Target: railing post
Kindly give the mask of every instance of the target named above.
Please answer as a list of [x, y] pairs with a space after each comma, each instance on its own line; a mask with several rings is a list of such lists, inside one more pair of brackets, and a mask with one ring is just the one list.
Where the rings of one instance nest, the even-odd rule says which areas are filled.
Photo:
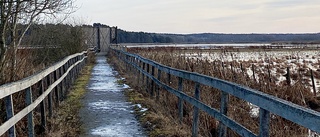
[[[170, 70], [167, 74], [167, 78], [168, 86], [172, 85], [170, 84], [171, 82], [170, 83], [171, 79]], [[167, 92], [169, 91], [165, 92], [166, 98], [167, 102], [169, 98], [169, 92]]]
[[284, 76], [286, 76], [286, 80], [289, 87], [291, 84], [290, 72], [290, 68], [288, 66], [287, 69], [287, 74]]
[[[67, 84], [68, 82], [68, 87], [67, 85], [68, 89], [71, 87], [72, 79], [72, 70], [70, 70], [67, 74], [68, 79]], [[70, 68], [71, 64], [70, 60], [68, 63], [67, 69], [66, 67], [66, 71]], [[67, 93], [69, 93], [69, 90], [67, 90]], [[67, 94], [66, 93], [66, 95], [67, 95]]]
[[260, 124], [259, 133], [259, 137], [269, 137], [269, 126], [270, 116], [270, 112], [262, 108], [260, 108], [259, 111], [260, 117], [259, 115], [260, 119]]
[[[199, 116], [199, 108], [198, 108], [194, 106], [192, 107], [194, 108], [193, 117], [192, 132], [192, 137], [196, 137], [198, 136], [198, 132]], [[195, 91], [194, 98], [197, 100], [201, 99], [200, 98], [200, 84], [197, 82], [195, 86]]]
[[133, 59], [132, 57], [128, 55], [129, 60], [129, 64], [128, 62], [130, 72], [132, 72], [132, 71], [133, 67], [132, 69], [133, 65], [132, 67]]
[[[52, 93], [51, 92], [49, 93], [47, 99], [48, 97], [48, 104], [49, 114], [48, 114], [51, 119], [52, 115], [52, 112], [53, 114], [52, 107]], [[51, 75], [53, 73], [50, 73], [47, 77], [47, 88], [52, 84], [52, 80]]]
[[[156, 93], [157, 91], [156, 96], [156, 100], [159, 100], [160, 95], [159, 90], [160, 90], [160, 86], [158, 85], [157, 84], [157, 88]], [[158, 74], [157, 78], [160, 82], [161, 80], [161, 70], [158, 69]]]
[[254, 64], [252, 64], [252, 69], [253, 75], [252, 76], [255, 82], [256, 82], [255, 71]]
[[[150, 89], [148, 88], [150, 87], [149, 83], [149, 79], [150, 78], [146, 77], [146, 92], [148, 93]], [[148, 75], [149, 73], [149, 64], [147, 64], [147, 69], [146, 67], [147, 70]]]
[[[6, 112], [7, 116], [7, 120], [8, 120], [14, 116], [14, 111], [13, 104], [12, 95], [10, 95], [6, 97], [5, 98]], [[8, 130], [9, 136], [10, 137], [16, 137], [16, 131], [15, 133], [16, 129], [15, 131], [15, 125], [13, 126]]]
[[267, 68], [269, 80], [270, 84], [272, 81], [270, 68], [270, 65], [268, 65]]
[[221, 74], [224, 79], [225, 77], [225, 69], [224, 62], [221, 62], [222, 68], [222, 74]]
[[[32, 137], [36, 136], [34, 134], [34, 126], [33, 115], [33, 111], [32, 111], [28, 114], [27, 115], [27, 121], [28, 133], [28, 137]], [[29, 88], [28, 88], [25, 90], [26, 94], [26, 105], [30, 105], [32, 102], [32, 90], [30, 86]]]
[[[74, 68], [73, 68], [69, 71], [70, 77], [70, 88], [72, 84], [73, 84], [74, 80]], [[72, 59], [70, 63], [69, 67], [70, 69], [70, 66], [74, 64], [74, 59]]]
[[313, 71], [314, 70], [310, 69], [311, 78], [312, 82], [313, 91], [315, 98], [317, 93], [316, 90], [314, 78]]
[[167, 73], [167, 80], [169, 87], [171, 84], [171, 77], [170, 73], [171, 72]]
[[[63, 97], [64, 100], [65, 97], [67, 92], [68, 86], [68, 82], [67, 84], [68, 79], [68, 75], [67, 74], [63, 81], [64, 83]], [[66, 70], [67, 67], [67, 64], [65, 64], [63, 70], [63, 74], [66, 74], [67, 70], [66, 72], [67, 68]]]
[[[226, 93], [222, 91], [221, 92], [221, 100], [220, 113], [226, 115], [227, 115], [227, 106], [228, 108], [229, 95]], [[220, 120], [219, 125], [219, 137], [226, 137], [227, 135], [227, 128]]]
[[[155, 83], [152, 79], [151, 82], [151, 87], [150, 96], [153, 97], [154, 97], [154, 95]], [[155, 75], [155, 71], [154, 73], [155, 70], [155, 67], [153, 66], [152, 65], [151, 71], [151, 75], [154, 76]]]
[[128, 66], [129, 62], [128, 64], [129, 60], [128, 62], [128, 56], [127, 55], [123, 55], [125, 56], [126, 70], [128, 70]]
[[[142, 76], [142, 82], [144, 85], [144, 80], [145, 78], [144, 73], [141, 72]], [[142, 65], [144, 66], [142, 66], [142, 70], [145, 71], [145, 63], [144, 61]]]
[[[59, 88], [60, 90], [59, 85], [61, 84], [58, 84], [54, 89], [56, 101], [56, 104], [59, 105], [59, 97], [60, 99], [59, 94]], [[57, 81], [59, 77], [60, 77], [58, 72], [56, 72], [60, 70], [58, 69], [54, 71], [54, 81]]]
[[242, 73], [244, 73], [244, 69], [242, 63], [240, 63], [240, 68]]
[[69, 94], [68, 93], [68, 89], [69, 89], [71, 84], [70, 83], [70, 73], [67, 73], [67, 72], [68, 68], [69, 70], [70, 65], [70, 61], [69, 60], [65, 69], [65, 73], [66, 73], [68, 74], [66, 76], [66, 83], [67, 87], [66, 85], [67, 89], [66, 88], [65, 92], [66, 90], [65, 95]]
[[[183, 99], [179, 97], [178, 103], [179, 115], [179, 120], [180, 124], [182, 124], [183, 112]], [[180, 76], [178, 79], [179, 79], [178, 84], [178, 91], [183, 92], [183, 80]]]
[[[137, 77], [138, 81], [137, 79], [137, 85], [140, 85], [140, 81], [141, 77], [140, 79], [141, 75], [140, 77], [141, 73], [138, 68], [137, 70], [136, 68], [138, 75], [138, 79]], [[140, 60], [137, 60], [137, 67], [140, 68], [141, 68], [141, 64]]]
[[[64, 92], [65, 86], [66, 86], [64, 81], [66, 80], [64, 79], [63, 79], [60, 84], [60, 92], [61, 92], [59, 100], [62, 101], [64, 97]], [[62, 77], [64, 73], [64, 66], [63, 66], [59, 69], [60, 71], [59, 70], [60, 73], [60, 77]]]
[[66, 63], [64, 70], [65, 68], [64, 73], [66, 74], [65, 83], [66, 81], [66, 86], [65, 95], [63, 96], [67, 95], [67, 92], [69, 88], [70, 79], [69, 74], [71, 73], [67, 73], [67, 71], [69, 67], [69, 62], [71, 61], [68, 61], [67, 64]]
[[[45, 130], [46, 124], [46, 119], [45, 106], [45, 102], [43, 102], [46, 100], [43, 100], [42, 102], [41, 100], [40, 106], [41, 120], [41, 125], [44, 130]], [[44, 91], [44, 80], [41, 80], [39, 92], [41, 96], [42, 95]]]

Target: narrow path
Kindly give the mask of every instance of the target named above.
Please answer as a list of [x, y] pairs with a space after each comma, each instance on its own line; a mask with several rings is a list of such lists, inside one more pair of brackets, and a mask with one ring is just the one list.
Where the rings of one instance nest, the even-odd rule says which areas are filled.
[[98, 136], [107, 137], [144, 137], [146, 136], [143, 131], [135, 117], [132, 109], [133, 105], [126, 101], [125, 97], [123, 94], [123, 90], [128, 87], [125, 85], [121, 85], [117, 83], [118, 78], [116, 78], [117, 72], [113, 70], [109, 64], [107, 64], [105, 56], [97, 56], [97, 64], [93, 69], [91, 78], [89, 84], [87, 88], [88, 90], [83, 100], [84, 107], [80, 111], [80, 115], [81, 119], [84, 124], [85, 133], [80, 136], [100, 137]]

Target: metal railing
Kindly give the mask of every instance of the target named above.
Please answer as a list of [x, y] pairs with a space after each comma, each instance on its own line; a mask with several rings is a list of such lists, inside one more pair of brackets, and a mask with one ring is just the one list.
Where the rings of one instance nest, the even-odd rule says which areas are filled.
[[[18, 81], [5, 84], [0, 86], [0, 100], [4, 99], [5, 104], [6, 116], [7, 120], [1, 124], [0, 129], [0, 136], [4, 134], [8, 131], [9, 136], [12, 137], [16, 136], [15, 125], [18, 122], [26, 116], [27, 118], [28, 136], [32, 137], [35, 136], [34, 131], [34, 118], [33, 113], [36, 107], [40, 105], [41, 121], [41, 125], [44, 129], [46, 126], [46, 109], [45, 105], [48, 104], [48, 114], [51, 118], [53, 111], [53, 94], [57, 104], [59, 104], [59, 101], [63, 99], [66, 94], [68, 89], [74, 81], [76, 77], [85, 64], [86, 56], [86, 52], [82, 52], [67, 57], [61, 61], [42, 71], [38, 73]], [[25, 94], [25, 102], [26, 106], [16, 114], [14, 114], [14, 106], [12, 97], [14, 93], [20, 93]], [[33, 99], [34, 95], [38, 93], [39, 95], [37, 98]], [[34, 88], [37, 91], [33, 91]]]
[[[120, 60], [124, 61], [128, 65], [142, 73], [143, 77], [147, 77], [147, 86], [155, 84], [160, 88], [160, 87], [170, 92], [179, 98], [178, 105], [180, 122], [183, 115], [183, 101], [190, 103], [194, 106], [192, 132], [192, 136], [197, 136], [198, 132], [198, 127], [199, 109], [208, 114], [219, 121], [219, 136], [226, 136], [226, 126], [240, 135], [248, 137], [257, 137], [255, 136], [265, 137], [269, 136], [270, 112], [316, 132], [320, 132], [320, 113], [279, 98], [266, 94], [262, 92], [227, 81], [212, 77], [169, 67], [148, 59], [142, 57], [138, 55], [129, 53], [122, 50], [117, 50], [120, 48], [112, 48], [112, 52], [116, 54]], [[228, 96], [232, 95], [246, 101], [259, 107], [259, 118], [260, 126], [258, 135], [255, 134], [242, 125], [233, 120], [227, 116]], [[212, 87], [221, 90], [221, 98], [220, 111], [205, 104], [199, 99], [200, 93], [200, 84]], [[182, 80], [186, 80], [195, 81], [195, 86], [194, 97], [189, 96], [182, 91]], [[170, 81], [170, 75], [178, 77], [178, 89], [173, 88], [160, 81], [161, 73], [166, 73], [168, 81]], [[149, 95], [154, 95], [153, 87]], [[156, 94], [158, 99], [159, 93], [159, 88]], [[158, 75], [154, 76], [157, 68]], [[151, 72], [149, 71], [151, 66]], [[151, 84], [149, 81], [151, 79]], [[140, 77], [139, 73], [138, 77]]]

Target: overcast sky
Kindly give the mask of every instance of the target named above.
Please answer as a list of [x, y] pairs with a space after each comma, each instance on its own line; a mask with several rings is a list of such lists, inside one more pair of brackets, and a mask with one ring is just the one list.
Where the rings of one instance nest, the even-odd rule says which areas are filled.
[[76, 5], [80, 8], [73, 14], [87, 24], [92, 24], [95, 22], [105, 24], [111, 26], [117, 26], [122, 29], [130, 31], [138, 31], [164, 33], [201, 33], [205, 32], [214, 33], [316, 33], [320, 32], [320, 0], [77, 0]]

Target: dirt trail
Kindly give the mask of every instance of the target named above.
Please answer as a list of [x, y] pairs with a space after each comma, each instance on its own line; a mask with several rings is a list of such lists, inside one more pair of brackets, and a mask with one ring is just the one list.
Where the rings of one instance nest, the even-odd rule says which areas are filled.
[[109, 137], [144, 137], [146, 136], [142, 128], [132, 112], [133, 112], [133, 106], [131, 103], [127, 102], [123, 93], [124, 89], [129, 87], [122, 84], [118, 84], [117, 81], [120, 78], [116, 78], [117, 72], [112, 69], [110, 65], [106, 62], [106, 58], [103, 56], [97, 56], [97, 64], [93, 69], [91, 78], [88, 87], [87, 86], [88, 91], [85, 96], [83, 100], [83, 107], [80, 111], [80, 115], [81, 119], [84, 124], [85, 133], [80, 136], [100, 137], [98, 136]]

